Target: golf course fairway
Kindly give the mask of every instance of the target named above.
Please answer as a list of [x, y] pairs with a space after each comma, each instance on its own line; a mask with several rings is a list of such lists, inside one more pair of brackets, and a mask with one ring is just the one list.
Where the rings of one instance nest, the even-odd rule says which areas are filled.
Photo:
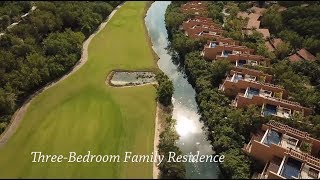
[[103, 30], [94, 37], [89, 45], [88, 52], [88, 61], [77, 71], [66, 79], [43, 92], [32, 101], [17, 130], [0, 151], [0, 178], [152, 178], [152, 163], [136, 163], [114, 162], [69, 163], [65, 161], [58, 163], [33, 163], [31, 152], [35, 151], [53, 155], [53, 154], [68, 156], [70, 151], [85, 155], [89, 151], [93, 154], [119, 154], [122, 158], [127, 150], [135, 154], [151, 154], [153, 150], [154, 128], [156, 108], [156, 89], [151, 85], [128, 88], [116, 88], [106, 85], [106, 76], [114, 69], [136, 70], [157, 69], [149, 42], [147, 31], [144, 26], [144, 18], [147, 2], [126, 2], [111, 19]]

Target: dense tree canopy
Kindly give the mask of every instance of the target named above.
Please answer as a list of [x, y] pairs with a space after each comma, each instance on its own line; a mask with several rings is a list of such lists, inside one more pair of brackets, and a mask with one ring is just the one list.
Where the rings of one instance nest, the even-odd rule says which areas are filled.
[[81, 55], [82, 43], [86, 37], [93, 33], [98, 26], [110, 13], [114, 7], [121, 3], [121, 1], [113, 1], [111, 6], [108, 2], [50, 2], [40, 1], [33, 4], [38, 8], [23, 19], [19, 17], [30, 10], [31, 6], [31, 2], [2, 2], [0, 5], [0, 30], [6, 28], [7, 25], [13, 22], [20, 21], [18, 25], [6, 30], [4, 35], [0, 37], [0, 114], [0, 133], [4, 130], [11, 116], [23, 101], [32, 93], [47, 83], [61, 76], [72, 68], [80, 58]]
[[174, 89], [173, 86], [172, 81], [169, 80], [168, 76], [167, 76], [162, 72], [161, 72], [156, 75], [156, 79], [158, 83], [157, 92], [157, 98], [159, 102], [165, 106], [167, 106], [171, 105], [171, 100]]

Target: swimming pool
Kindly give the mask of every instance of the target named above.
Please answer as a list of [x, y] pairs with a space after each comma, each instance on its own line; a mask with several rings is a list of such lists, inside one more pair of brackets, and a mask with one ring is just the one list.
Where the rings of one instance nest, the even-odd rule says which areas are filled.
[[260, 91], [259, 89], [251, 88], [249, 88], [247, 92], [247, 96], [245, 97], [252, 99], [253, 96], [258, 95], [259, 95]]
[[273, 143], [275, 144], [279, 144], [281, 140], [281, 134], [275, 131], [271, 130], [269, 130], [263, 142], [265, 144], [269, 146]]
[[302, 164], [303, 163], [299, 161], [292, 158], [288, 158], [287, 162], [284, 164], [282, 173], [281, 174], [282, 176], [287, 178], [288, 179], [298, 178], [300, 173], [300, 169]]

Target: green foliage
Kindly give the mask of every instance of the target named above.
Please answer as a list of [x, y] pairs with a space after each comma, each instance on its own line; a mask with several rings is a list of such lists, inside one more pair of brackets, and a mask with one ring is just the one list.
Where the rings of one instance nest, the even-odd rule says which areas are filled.
[[29, 1], [21, 1], [19, 2], [7, 1], [0, 5], [0, 29], [1, 31], [5, 29], [8, 25], [20, 19], [20, 16], [28, 12], [31, 8], [31, 2]]
[[169, 5], [167, 10], [165, 14], [165, 18], [166, 28], [171, 30], [172, 31], [176, 30], [178, 29], [181, 24], [182, 26], [183, 21], [186, 20], [187, 17], [188, 16], [180, 11], [180, 6], [176, 7], [172, 5], [172, 6]]
[[206, 40], [202, 39], [194, 39], [186, 37], [187, 36], [180, 32], [178, 33], [173, 34], [174, 37], [173, 38], [171, 46], [178, 52], [180, 56], [184, 57], [188, 52], [202, 49], [204, 44], [205, 44]]
[[230, 14], [231, 17], [236, 17], [237, 15], [240, 11], [240, 9], [236, 3], [232, 2], [228, 2], [226, 5], [227, 9], [226, 12]]
[[282, 20], [283, 22], [282, 17], [279, 11], [278, 10], [279, 7], [275, 5], [273, 5], [265, 11], [262, 17], [261, 21], [261, 25], [265, 27], [268, 27], [271, 32], [271, 33], [275, 33], [279, 32], [282, 28], [283, 27]]
[[304, 141], [303, 141], [300, 147], [300, 150], [309, 154], [310, 154], [312, 149], [312, 145], [311, 144]]
[[[269, 28], [270, 32], [280, 37], [291, 44], [293, 49], [296, 50], [301, 48], [305, 48], [309, 51], [315, 55], [316, 53], [320, 51], [320, 41], [319, 39], [320, 35], [319, 31], [320, 23], [319, 19], [320, 15], [320, 7], [319, 3], [303, 2], [305, 3], [314, 4], [307, 6], [300, 6], [301, 2], [296, 4], [297, 3], [287, 3], [283, 3], [290, 7], [288, 9], [282, 12], [278, 12], [279, 5], [274, 5], [267, 9], [263, 16], [261, 20], [261, 25], [265, 27]], [[280, 6], [282, 3], [279, 2]]]
[[217, 22], [222, 24], [223, 22], [223, 14], [221, 13], [223, 8], [223, 4], [219, 4], [210, 2], [207, 7], [208, 9], [208, 17], [214, 19], [216, 23]]
[[[319, 102], [320, 98], [320, 94], [319, 90], [315, 89], [314, 87], [310, 86], [310, 79], [314, 83], [320, 80], [316, 75], [311, 75], [311, 73], [317, 73], [319, 70], [319, 66], [314, 63], [315, 67], [310, 67], [313, 65], [306, 63], [291, 63], [287, 61], [282, 61], [274, 64], [271, 70], [276, 84], [282, 85], [285, 89], [289, 91], [289, 95], [291, 96], [291, 100], [296, 101], [307, 107], [311, 107], [315, 108], [316, 115], [320, 113], [320, 106]], [[309, 71], [311, 72], [306, 72]]]
[[280, 32], [279, 35], [280, 38], [285, 41], [290, 42], [290, 43], [293, 47], [294, 49], [298, 49], [302, 47], [302, 44], [304, 39], [299, 34], [294, 31], [290, 30], [284, 30]]
[[[21, 20], [19, 24], [6, 31], [6, 33], [0, 37], [0, 73], [1, 77], [0, 84], [0, 123], [9, 119], [4, 117], [10, 117], [22, 101], [30, 94], [45, 84], [61, 76], [73, 66], [79, 59], [81, 54], [82, 44], [85, 38], [83, 32], [87, 36], [94, 32], [103, 19], [109, 15], [113, 7], [109, 4], [105, 2], [81, 2], [77, 3], [71, 2], [48, 2], [42, 1], [36, 3], [37, 9]], [[0, 7], [0, 30], [6, 28], [8, 24], [20, 20], [20, 16], [31, 9], [31, 2], [5, 2]], [[114, 2], [114, 6], [122, 2]], [[1, 124], [5, 126], [6, 122]]]
[[236, 16], [232, 16], [230, 15], [227, 19], [225, 23], [224, 30], [226, 30], [226, 34], [225, 32], [224, 36], [231, 38], [235, 39], [233, 40], [243, 41], [242, 29], [246, 24], [246, 20], [244, 19], [237, 18]]
[[277, 48], [275, 52], [276, 57], [281, 60], [288, 56], [291, 52], [292, 51], [292, 47], [289, 42], [284, 42], [280, 43], [277, 47]]
[[168, 118], [167, 119], [167, 123], [168, 123], [163, 132], [161, 132], [160, 137], [160, 141], [158, 146], [159, 152], [160, 155], [164, 155], [165, 158], [159, 166], [160, 172], [160, 178], [163, 179], [181, 179], [185, 178], [186, 172], [185, 168], [185, 164], [182, 162], [168, 162], [169, 152], [175, 152], [177, 156], [179, 155], [183, 155], [181, 150], [175, 145], [175, 143], [179, 138], [178, 134], [176, 132], [174, 127], [176, 123], [176, 121], [170, 117]]
[[172, 81], [169, 80], [168, 76], [167, 76], [162, 72], [161, 72], [156, 75], [156, 79], [158, 83], [157, 92], [157, 98], [159, 102], [165, 106], [168, 106], [172, 104], [171, 99], [172, 99], [172, 95], [174, 90]]
[[283, 13], [283, 22], [287, 27], [287, 28], [297, 32], [299, 34], [303, 36], [309, 36], [313, 35], [316, 39], [320, 39], [320, 33], [319, 31], [320, 23], [319, 19], [320, 15], [320, 5], [313, 5], [311, 6], [304, 7], [300, 6], [296, 6], [289, 8], [285, 11]]
[[243, 153], [240, 149], [231, 149], [227, 151], [223, 153], [221, 153], [225, 156], [225, 160], [224, 162], [220, 164], [220, 166], [223, 172], [226, 172], [223, 174], [226, 174], [227, 178], [238, 179], [249, 179], [250, 177], [250, 163], [249, 158], [245, 155]]
[[244, 11], [242, 12], [247, 11], [247, 8], [248, 10], [251, 6], [252, 5], [248, 2], [244, 1], [239, 1], [238, 8], [239, 6], [240, 11]]

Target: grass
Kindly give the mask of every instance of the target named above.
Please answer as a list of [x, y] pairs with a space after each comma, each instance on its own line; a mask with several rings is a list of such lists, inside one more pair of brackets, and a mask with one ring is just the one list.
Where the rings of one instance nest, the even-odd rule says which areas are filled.
[[70, 151], [74, 151], [80, 154], [85, 154], [88, 150], [96, 154], [118, 154], [123, 155], [125, 151], [131, 151], [138, 154], [150, 154], [153, 150], [154, 126], [156, 106], [156, 89], [151, 85], [132, 88], [113, 88], [106, 85], [105, 81], [108, 73], [115, 69], [139, 70], [146, 69], [157, 69], [149, 42], [143, 19], [147, 5], [147, 2], [128, 2], [121, 7], [102, 31], [94, 37], [89, 46], [89, 61], [75, 73], [55, 86], [49, 89], [33, 100], [20, 125], [16, 132], [0, 152], [0, 178], [129, 178], [152, 178], [152, 163], [55, 163], [32, 163], [31, 151], [41, 151], [48, 154], [62, 154], [67, 156]]

